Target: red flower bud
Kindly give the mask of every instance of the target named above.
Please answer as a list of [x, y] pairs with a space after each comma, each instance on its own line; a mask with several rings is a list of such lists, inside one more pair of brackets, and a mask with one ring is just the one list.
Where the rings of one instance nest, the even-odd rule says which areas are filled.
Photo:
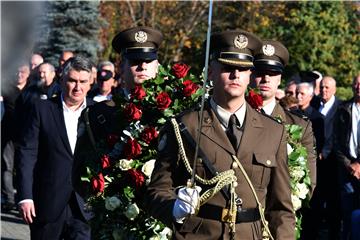
[[156, 98], [157, 106], [159, 110], [163, 110], [167, 109], [170, 105], [172, 101], [169, 96], [166, 92], [161, 92]]
[[185, 97], [189, 97], [196, 92], [199, 87], [198, 85], [194, 83], [190, 80], [187, 80], [183, 82], [184, 87], [183, 90], [183, 94]]
[[106, 154], [102, 156], [101, 159], [101, 164], [103, 169], [110, 167], [110, 157]]
[[127, 116], [127, 120], [131, 122], [131, 121], [138, 120], [141, 118], [142, 114], [141, 110], [133, 103], [128, 103], [130, 104], [127, 104], [124, 110], [124, 114], [126, 118]]
[[139, 143], [138, 143], [136, 139], [132, 139], [130, 137], [124, 147], [124, 154], [127, 159], [132, 159], [139, 155], [141, 152], [141, 147]]
[[249, 90], [247, 97], [246, 95], [246, 100], [249, 104], [252, 107], [257, 110], [258, 110], [262, 107], [263, 103], [263, 100], [260, 94], [256, 93], [253, 89]]
[[149, 128], [145, 128], [141, 134], [141, 139], [147, 143], [148, 144], [158, 136], [158, 133], [154, 127], [147, 127]]
[[104, 191], [105, 183], [105, 181], [102, 173], [101, 172], [96, 176], [92, 177], [91, 182], [91, 184], [93, 191], [97, 193], [102, 192]]
[[141, 85], [136, 85], [134, 89], [132, 89], [131, 93], [131, 97], [129, 98], [134, 99], [141, 100], [146, 96], [146, 92], [145, 91], [142, 87]]
[[137, 191], [143, 184], [144, 184], [145, 180], [144, 174], [140, 171], [135, 169], [129, 169], [127, 172], [129, 183], [130, 185], [134, 186]]
[[185, 77], [190, 69], [190, 66], [187, 65], [182, 63], [177, 63], [172, 66], [172, 72], [176, 78], [181, 78]]

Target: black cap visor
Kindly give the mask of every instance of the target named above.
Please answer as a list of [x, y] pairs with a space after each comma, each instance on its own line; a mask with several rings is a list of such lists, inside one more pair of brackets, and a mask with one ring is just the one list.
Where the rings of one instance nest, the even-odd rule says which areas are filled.
[[284, 66], [279, 62], [271, 60], [255, 60], [254, 64], [255, 66], [255, 71], [266, 71], [277, 72], [281, 74], [283, 72]]
[[131, 60], [154, 60], [158, 59], [158, 55], [156, 49], [152, 48], [130, 48], [132, 49], [127, 49], [123, 52], [123, 56], [128, 59]]

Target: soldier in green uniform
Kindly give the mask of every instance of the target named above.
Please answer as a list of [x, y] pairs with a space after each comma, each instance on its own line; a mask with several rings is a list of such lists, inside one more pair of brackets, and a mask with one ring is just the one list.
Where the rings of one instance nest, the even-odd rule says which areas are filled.
[[[253, 55], [263, 45], [260, 39], [251, 33], [241, 30], [215, 33], [211, 36], [210, 53], [209, 78], [214, 84], [213, 93], [204, 107], [202, 122], [198, 123], [202, 112], [198, 109], [189, 110], [167, 124], [161, 133], [158, 149], [158, 156], [146, 196], [149, 213], [163, 222], [174, 230], [174, 239], [194, 239], [198, 240], [221, 239], [263, 239], [263, 225], [268, 226], [269, 231], [274, 239], [294, 239], [294, 229], [295, 219], [291, 200], [286, 148], [286, 133], [283, 125], [255, 110], [246, 103], [245, 94], [253, 67]], [[195, 141], [198, 131], [201, 135], [199, 157], [195, 165], [195, 186], [186, 183], [191, 178], [195, 147]]]
[[259, 48], [256, 54], [254, 63], [255, 67], [253, 82], [259, 89], [263, 100], [262, 110], [270, 116], [281, 119], [284, 124], [295, 124], [301, 126], [303, 130], [303, 134], [301, 140], [302, 145], [306, 148], [308, 157], [308, 167], [310, 171], [311, 186], [310, 193], [312, 194], [316, 185], [316, 154], [314, 150], [314, 139], [311, 122], [303, 115], [286, 110], [275, 100], [275, 94], [281, 82], [282, 73], [289, 59], [289, 54], [287, 49], [284, 45], [277, 41], [271, 40], [263, 40], [263, 44], [261, 48]]

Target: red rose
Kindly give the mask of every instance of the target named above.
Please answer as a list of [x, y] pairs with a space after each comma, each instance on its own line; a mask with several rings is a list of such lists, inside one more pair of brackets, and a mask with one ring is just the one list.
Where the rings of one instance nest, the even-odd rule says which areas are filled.
[[96, 176], [92, 177], [91, 182], [92, 189], [97, 193], [102, 192], [104, 191], [105, 181], [102, 173], [100, 173]]
[[182, 63], [177, 63], [172, 66], [172, 72], [176, 78], [181, 78], [185, 77], [190, 69], [190, 66], [187, 65]]
[[142, 87], [141, 85], [136, 85], [134, 89], [132, 89], [131, 94], [131, 99], [136, 99], [141, 100], [146, 96], [146, 92], [145, 91]]
[[124, 150], [124, 154], [127, 159], [132, 159], [139, 155], [141, 152], [141, 147], [137, 141], [136, 139], [132, 139], [130, 137], [125, 145]]
[[144, 184], [145, 180], [144, 174], [140, 171], [135, 169], [129, 169], [127, 172], [127, 176], [128, 174], [130, 184], [134, 186], [137, 190], [138, 189]]
[[183, 90], [183, 94], [185, 97], [189, 97], [196, 92], [199, 87], [199, 86], [190, 80], [187, 80], [183, 82], [184, 87]]
[[119, 136], [114, 134], [109, 134], [106, 139], [106, 141], [109, 147], [112, 148], [113, 148], [113, 147], [117, 142], [119, 138]]
[[263, 102], [263, 100], [260, 94], [256, 93], [253, 89], [249, 90], [247, 97], [246, 95], [246, 100], [249, 104], [252, 107], [257, 110], [259, 110], [261, 106], [262, 108]]
[[103, 169], [110, 167], [110, 157], [106, 154], [102, 156], [101, 159], [101, 164]]
[[163, 92], [159, 94], [156, 98], [157, 106], [159, 110], [164, 110], [168, 108], [172, 101], [169, 96], [166, 92]]
[[141, 139], [147, 143], [148, 144], [158, 136], [158, 133], [154, 127], [147, 127], [149, 128], [145, 128], [141, 134]]
[[141, 118], [142, 114], [141, 110], [133, 103], [128, 103], [124, 110], [124, 114], [127, 118], [129, 122], [130, 121], [139, 120]]

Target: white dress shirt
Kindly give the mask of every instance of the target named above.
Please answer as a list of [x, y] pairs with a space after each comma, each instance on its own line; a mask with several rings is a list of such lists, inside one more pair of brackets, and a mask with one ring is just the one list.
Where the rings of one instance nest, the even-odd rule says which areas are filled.
[[276, 105], [276, 100], [275, 98], [265, 106], [262, 107], [262, 109], [267, 115], [271, 116], [272, 113]]
[[72, 152], [73, 154], [74, 152], [77, 139], [77, 134], [78, 120], [80, 116], [82, 111], [86, 108], [86, 100], [85, 98], [82, 104], [78, 109], [74, 111], [68, 108], [65, 103], [62, 97], [61, 97], [63, 108], [64, 119], [68, 138]]
[[328, 112], [335, 102], [335, 96], [333, 95], [328, 102], [324, 103], [321, 100], [320, 103], [319, 111], [322, 115], [326, 116]]
[[234, 113], [231, 113], [222, 108], [221, 106], [217, 105], [213, 99], [212, 97], [210, 100], [211, 109], [212, 108], [220, 122], [224, 131], [225, 130], [228, 128], [228, 123], [231, 115], [234, 114], [235, 114], [240, 124], [241, 127], [243, 124], [246, 112], [246, 105], [244, 100], [244, 104]]
[[95, 96], [94, 96], [93, 100], [96, 102], [101, 102], [107, 100], [111, 100], [112, 98], [112, 94], [104, 95], [99, 94]]
[[355, 158], [357, 158], [359, 153], [357, 152], [359, 142], [360, 134], [359, 128], [360, 120], [360, 106], [354, 102], [352, 105], [352, 128], [349, 145], [350, 151], [350, 155]]

